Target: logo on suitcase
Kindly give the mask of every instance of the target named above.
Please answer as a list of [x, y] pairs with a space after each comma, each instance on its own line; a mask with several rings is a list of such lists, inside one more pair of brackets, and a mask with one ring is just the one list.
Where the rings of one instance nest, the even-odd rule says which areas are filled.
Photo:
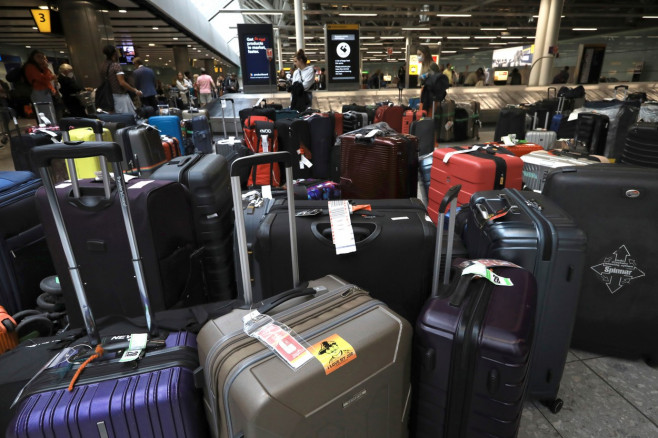
[[611, 293], [614, 294], [633, 280], [644, 277], [645, 273], [636, 266], [636, 261], [632, 259], [630, 253], [624, 244], [620, 248], [613, 252], [610, 257], [606, 257], [602, 263], [591, 267], [591, 268], [606, 285]]
[[356, 354], [353, 347], [346, 341], [338, 335], [335, 334], [314, 345], [309, 349], [312, 353], [320, 362], [323, 366], [327, 375], [331, 373], [356, 358]]

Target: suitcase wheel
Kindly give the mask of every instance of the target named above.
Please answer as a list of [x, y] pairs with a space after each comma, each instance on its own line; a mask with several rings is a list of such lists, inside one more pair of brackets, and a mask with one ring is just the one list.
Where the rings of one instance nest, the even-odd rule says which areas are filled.
[[559, 398], [555, 398], [557, 399], [549, 400], [542, 400], [541, 403], [547, 407], [553, 414], [556, 414], [562, 409], [563, 405], [563, 400]]

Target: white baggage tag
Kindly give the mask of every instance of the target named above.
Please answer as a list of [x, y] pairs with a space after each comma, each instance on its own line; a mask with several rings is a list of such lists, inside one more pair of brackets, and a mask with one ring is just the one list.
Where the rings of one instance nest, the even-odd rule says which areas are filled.
[[229, 144], [234, 144], [235, 142], [235, 136], [229, 136], [228, 140]]
[[461, 275], [473, 274], [486, 279], [492, 283], [499, 286], [513, 286], [512, 281], [508, 278], [502, 277], [494, 273], [483, 264], [479, 262], [474, 262], [472, 265], [466, 268], [462, 271]]
[[269, 152], [268, 137], [265, 133], [264, 135], [261, 135], [261, 137], [263, 153], [265, 153]]
[[450, 120], [446, 122], [445, 126], [445, 130], [448, 131], [452, 128], [453, 124], [454, 124], [453, 121]]
[[336, 248], [336, 255], [351, 253], [357, 250], [354, 237], [353, 229], [351, 225], [349, 204], [347, 200], [339, 200], [335, 201], [328, 201], [328, 205], [329, 211], [333, 242]]
[[222, 98], [221, 102], [221, 106], [224, 110], [225, 109], [227, 108], [227, 104], [226, 100], [223, 100]]
[[124, 352], [119, 362], [126, 362], [133, 361], [139, 358], [142, 352], [146, 347], [148, 339], [148, 333], [139, 333], [137, 334], [131, 334], [129, 345], [128, 349]]
[[303, 169], [304, 167], [305, 166], [309, 168], [313, 167], [313, 163], [307, 159], [304, 155], [301, 155], [300, 162], [300, 169]]
[[155, 180], [142, 180], [128, 187], [128, 189], [139, 189], [144, 187], [149, 184], [153, 182]]
[[262, 186], [261, 191], [262, 189], [262, 197], [265, 199], [272, 199], [272, 192], [270, 184], [265, 186]]
[[501, 139], [504, 145], [507, 146], [511, 146], [515, 145], [515, 143], [512, 139], [511, 136], [502, 136]]

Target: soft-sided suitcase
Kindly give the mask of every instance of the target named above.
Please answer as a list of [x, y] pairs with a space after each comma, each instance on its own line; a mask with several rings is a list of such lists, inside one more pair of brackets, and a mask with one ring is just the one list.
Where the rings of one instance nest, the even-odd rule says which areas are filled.
[[[297, 213], [309, 210], [317, 210], [315, 215], [296, 217], [297, 240], [300, 276], [301, 280], [309, 280], [333, 273], [348, 282], [357, 284], [370, 292], [373, 297], [382, 301], [398, 314], [412, 323], [416, 320], [421, 307], [429, 295], [431, 284], [430, 272], [435, 238], [435, 227], [427, 218], [425, 206], [417, 199], [350, 200], [351, 205], [371, 205], [371, 211], [355, 211], [350, 217], [356, 243], [356, 253], [337, 255], [335, 247], [332, 243], [332, 232], [327, 201], [299, 201], [295, 203]], [[283, 200], [277, 199], [258, 229], [252, 250], [257, 266], [253, 274], [264, 299], [278, 292], [292, 287], [290, 271], [284, 267], [290, 265], [287, 211]], [[406, 272], [406, 276], [400, 276], [399, 272]]]
[[299, 117], [299, 111], [291, 109], [278, 109], [280, 110], [275, 110], [275, 121], [277, 121], [287, 119], [294, 119]]
[[[29, 152], [33, 147], [41, 145], [51, 144], [61, 140], [61, 135], [59, 131], [55, 132], [46, 130], [39, 130], [33, 133], [22, 135], [15, 112], [12, 108], [0, 107], [0, 116], [5, 132], [10, 136], [9, 140], [10, 144], [11, 155], [15, 171], [28, 171], [36, 173], [36, 169], [32, 165], [29, 158]], [[11, 135], [10, 125], [13, 123], [16, 135]]]
[[427, 117], [427, 112], [422, 110], [418, 111], [410, 109], [403, 112], [402, 121], [401, 133], [406, 134], [411, 134], [410, 129], [411, 125], [414, 121], [419, 120], [422, 118]]
[[657, 230], [651, 220], [658, 212], [658, 177], [655, 169], [619, 164], [596, 164], [588, 166], [561, 169], [549, 175], [543, 193], [566, 211], [587, 235], [588, 241], [584, 275], [572, 341], [573, 347], [599, 353], [626, 356], [646, 356], [654, 367], [658, 362], [658, 348], [653, 334], [658, 330], [654, 309], [658, 308], [657, 284], [652, 271], [652, 264], [658, 256], [658, 250], [654, 243], [658, 237]]
[[500, 142], [502, 137], [511, 134], [515, 134], [517, 139], [525, 139], [526, 133], [526, 111], [520, 108], [502, 108], [500, 111], [494, 135], [494, 142]]
[[302, 156], [310, 162], [309, 158], [313, 158], [311, 151], [311, 133], [309, 121], [297, 118], [290, 119], [276, 120], [275, 125], [278, 136], [278, 140], [279, 150], [290, 152], [295, 158], [297, 162], [293, 169], [293, 177], [296, 179], [305, 179], [311, 177], [311, 168], [303, 163]]
[[276, 110], [272, 108], [265, 108], [256, 107], [252, 108], [245, 108], [239, 111], [240, 124], [243, 128], [246, 126], [245, 123], [249, 117], [254, 116], [262, 116], [268, 119], [273, 122], [276, 120]]
[[424, 118], [422, 119], [413, 121], [410, 127], [409, 134], [417, 137], [419, 146], [419, 155], [424, 155], [432, 153], [436, 145], [436, 136], [434, 122], [433, 118]]
[[469, 133], [469, 122], [471, 122], [471, 115], [468, 108], [459, 106], [456, 106], [455, 109], [454, 124], [453, 129], [454, 134], [453, 141], [462, 141], [466, 140], [470, 138]]
[[334, 139], [331, 119], [325, 115], [314, 114], [304, 119], [309, 124], [310, 136], [310, 147], [311, 157], [310, 161], [314, 164], [311, 168], [311, 177], [319, 179], [328, 179], [330, 175], [330, 159], [331, 151]]
[[434, 118], [438, 141], [449, 142], [454, 140], [454, 129], [455, 111], [456, 105], [454, 100], [446, 99], [441, 102], [433, 102], [433, 118]]
[[[469, 260], [460, 264], [454, 280], [450, 283], [450, 269], [446, 269], [441, 283], [439, 272], [441, 257], [442, 239], [437, 239], [432, 297], [428, 300], [416, 325], [414, 344], [414, 375], [415, 392], [412, 401], [412, 432], [417, 438], [432, 437], [458, 438], [489, 436], [514, 438], [518, 432], [527, 385], [533, 342], [537, 345], [534, 333], [537, 300], [536, 281], [530, 272], [504, 261], [488, 260]], [[454, 234], [456, 194], [453, 190], [447, 194], [440, 206], [439, 229], [443, 229], [446, 205], [451, 204], [449, 235]], [[446, 259], [446, 268], [450, 267], [452, 251], [449, 247]], [[477, 270], [479, 274], [469, 273], [468, 268]]]
[[[122, 156], [120, 147], [112, 143], [92, 142], [84, 145], [63, 144], [48, 148], [41, 147], [34, 150], [33, 155], [46, 186], [48, 201], [57, 225], [57, 235], [66, 251], [68, 269], [66, 275], [72, 279], [79, 307], [83, 315], [90, 343], [72, 350], [73, 355], [60, 355], [30, 382], [21, 395], [22, 401], [17, 413], [8, 429], [8, 437], [70, 437], [75, 430], [82, 436], [165, 436], [170, 435], [196, 437], [205, 435], [206, 430], [198, 420], [200, 413], [200, 397], [194, 383], [193, 370], [197, 367], [194, 335], [182, 331], [160, 336], [155, 325], [145, 273], [136, 239], [136, 230], [133, 225], [127, 188], [122, 177], [116, 178], [126, 237], [129, 241], [132, 269], [144, 312], [148, 332], [142, 348], [135, 348], [134, 352], [145, 355], [128, 367], [117, 361], [121, 356], [118, 351], [131, 352], [126, 335], [113, 337], [109, 341], [100, 338], [85, 287], [90, 286], [81, 274], [69, 239], [55, 188], [50, 181], [49, 163], [52, 157], [66, 157], [77, 158], [101, 154], [111, 162], [120, 175]], [[108, 167], [103, 166], [104, 192], [110, 192]], [[161, 349], [150, 352], [157, 344]], [[73, 187], [77, 187], [77, 182], [72, 180]]]
[[[151, 302], [155, 311], [187, 303], [202, 300], [203, 288], [198, 286], [199, 277], [196, 267], [201, 252], [196, 246], [189, 194], [186, 189], [178, 183], [133, 178], [128, 183], [127, 196], [131, 204], [136, 231], [136, 237], [142, 253], [145, 273], [151, 293]], [[139, 314], [140, 304], [129, 257], [129, 242], [122, 231], [124, 227], [119, 219], [120, 207], [116, 187], [106, 188], [104, 182], [85, 179], [74, 186], [71, 182], [58, 184], [57, 194], [65, 220], [70, 224], [69, 237], [80, 264], [80, 272], [89, 289], [95, 290], [90, 299], [100, 316], [118, 314], [133, 316]], [[48, 207], [45, 190], [39, 189], [37, 193], [38, 208], [55, 266], [60, 279], [72, 328], [80, 326], [83, 319], [75, 304], [75, 291], [67, 272], [65, 251], [57, 234], [57, 223]]]
[[573, 136], [576, 147], [589, 152], [589, 153], [599, 155], [604, 155], [606, 147], [609, 123], [609, 117], [603, 114], [584, 112], [580, 112], [577, 116], [574, 135]]
[[341, 142], [340, 180], [343, 199], [369, 199], [404, 198], [415, 197], [417, 191], [418, 165], [418, 141], [416, 137], [397, 133], [383, 123], [366, 127], [351, 133], [344, 134], [339, 138]]
[[212, 135], [208, 118], [206, 116], [197, 114], [195, 117], [191, 118], [193, 142], [196, 152], [205, 153], [214, 153]]
[[623, 152], [621, 162], [631, 164], [647, 167], [658, 167], [658, 123], [637, 123], [629, 131], [626, 138]]
[[235, 283], [233, 261], [233, 218], [231, 212], [231, 200], [229, 176], [229, 165], [223, 155], [213, 154], [204, 155], [197, 154], [189, 156], [179, 157], [171, 160], [151, 175], [151, 179], [179, 182], [188, 188], [191, 198], [197, 243], [204, 248], [202, 261], [209, 302], [235, 298]]
[[626, 136], [628, 131], [637, 120], [639, 113], [640, 101], [622, 101], [614, 100], [612, 101], [606, 101], [586, 102], [585, 107], [587, 112], [593, 112], [608, 116], [609, 120], [608, 128], [604, 150], [590, 150], [590, 152], [600, 155], [605, 155], [613, 162], [620, 159], [622, 154]]
[[434, 151], [429, 192], [428, 213], [432, 220], [436, 221], [438, 217], [438, 206], [450, 187], [456, 184], [462, 185], [458, 200], [460, 205], [468, 204], [472, 194], [478, 191], [496, 189], [501, 189], [505, 187], [522, 189], [522, 177], [523, 161], [505, 149], [487, 145], [481, 146], [441, 148]]
[[501, 191], [478, 192], [472, 197], [464, 242], [471, 257], [503, 259], [519, 265], [531, 272], [537, 280], [538, 293], [535, 338], [535, 348], [529, 374], [528, 395], [542, 401], [555, 413], [561, 409], [562, 401], [557, 397], [572, 334], [583, 274], [587, 241], [585, 234], [576, 224], [567, 213], [546, 196], [531, 192], [505, 189]]
[[[212, 435], [216, 437], [302, 437], [352, 434], [360, 437], [407, 436], [407, 410], [410, 393], [411, 326], [382, 303], [371, 298], [368, 293], [332, 275], [302, 285], [294, 273], [297, 289], [279, 295], [259, 305], [252, 305], [249, 286], [244, 291], [246, 306], [207, 323], [198, 335], [199, 358], [203, 369], [205, 407]], [[259, 341], [245, 333], [243, 317], [251, 334], [264, 336], [274, 325], [263, 327], [252, 324], [256, 314], [250, 308], [257, 309], [259, 313], [289, 327], [305, 347], [288, 335], [273, 344], [284, 356], [278, 356]], [[236, 228], [244, 230], [239, 186], [239, 165], [270, 162], [272, 153], [237, 160], [232, 170], [232, 182]], [[291, 222], [291, 251], [293, 260], [297, 260], [293, 214], [295, 210], [291, 185], [288, 189]], [[239, 246], [243, 276], [249, 283], [246, 240], [240, 231]], [[286, 163], [287, 180], [292, 178], [292, 161], [288, 155]], [[282, 357], [289, 359], [294, 365], [288, 366]]]
[[148, 119], [148, 124], [155, 126], [159, 130], [161, 135], [165, 135], [169, 137], [173, 137], [178, 140], [181, 151], [181, 155], [185, 154], [183, 137], [180, 124], [180, 118], [177, 116], [153, 116]]
[[146, 177], [150, 175], [159, 167], [169, 160], [163, 147], [159, 131], [154, 127], [147, 125], [138, 125], [121, 128], [116, 132], [116, 142], [121, 147], [124, 158], [124, 168], [126, 173]]

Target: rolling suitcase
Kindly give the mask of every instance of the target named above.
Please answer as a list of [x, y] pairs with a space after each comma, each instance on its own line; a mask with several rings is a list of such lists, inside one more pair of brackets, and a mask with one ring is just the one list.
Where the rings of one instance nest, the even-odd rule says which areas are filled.
[[171, 115], [173, 116], [153, 116], [148, 119], [148, 124], [157, 127], [161, 134], [170, 137], [177, 138], [181, 152], [181, 156], [185, 154], [183, 137], [180, 124], [180, 117]]
[[343, 199], [383, 199], [415, 197], [417, 191], [418, 165], [418, 142], [416, 137], [397, 133], [389, 128], [384, 123], [379, 125], [371, 125], [360, 130], [345, 134], [339, 137], [341, 143], [340, 180]]
[[605, 148], [602, 150], [591, 150], [591, 152], [600, 155], [604, 155], [614, 162], [620, 159], [622, 154], [626, 136], [628, 131], [637, 120], [639, 113], [640, 101], [622, 101], [614, 100], [612, 101], [606, 101], [586, 102], [585, 106], [586, 112], [593, 112], [608, 116], [609, 120], [608, 129], [605, 142]]
[[310, 178], [312, 174], [312, 168], [302, 163], [302, 155], [307, 159], [312, 156], [311, 149], [312, 141], [310, 125], [309, 121], [296, 118], [290, 119], [276, 120], [275, 125], [278, 135], [279, 150], [290, 152], [296, 160], [296, 164], [293, 167], [293, 177], [296, 179], [303, 179]]
[[433, 118], [434, 118], [438, 141], [449, 142], [454, 140], [454, 130], [455, 110], [456, 106], [453, 100], [446, 99], [442, 102], [433, 102]]
[[[61, 140], [61, 133], [51, 131], [41, 130], [23, 135], [20, 130], [19, 123], [14, 110], [8, 107], [0, 107], [0, 117], [6, 133], [10, 136], [9, 140], [10, 144], [11, 155], [15, 171], [28, 171], [36, 173], [36, 169], [32, 165], [29, 158], [29, 152], [32, 148], [40, 145], [51, 144]], [[16, 135], [10, 135], [10, 125], [13, 123]]]
[[334, 140], [331, 119], [324, 115], [312, 115], [304, 119], [309, 124], [310, 138], [310, 153], [312, 165], [310, 170], [312, 178], [323, 179], [328, 179], [330, 175], [330, 156], [332, 147]]
[[431, 154], [436, 145], [436, 137], [434, 124], [434, 120], [430, 118], [423, 118], [412, 122], [409, 130], [409, 134], [418, 137], [418, 150], [419, 155]]
[[206, 116], [197, 114], [195, 117], [191, 118], [192, 130], [192, 135], [195, 151], [199, 153], [214, 153], [212, 134], [208, 118]]
[[402, 122], [401, 133], [406, 134], [410, 134], [410, 129], [411, 125], [414, 121], [419, 120], [427, 116], [427, 112], [422, 110], [418, 111], [409, 109], [404, 111], [402, 115]]
[[621, 160], [622, 163], [632, 164], [647, 167], [658, 167], [658, 123], [636, 123], [629, 131], [627, 135]]
[[388, 124], [392, 129], [399, 133], [402, 133], [403, 119], [403, 114], [405, 110], [404, 106], [388, 104], [390, 105], [383, 105], [377, 108], [375, 115], [374, 123], [384, 122]]
[[471, 122], [471, 117], [470, 108], [461, 107], [456, 105], [455, 110], [454, 123], [453, 128], [454, 136], [453, 141], [462, 141], [466, 140], [470, 138], [469, 132], [469, 122]]
[[520, 158], [523, 160], [523, 182], [528, 189], [541, 193], [549, 173], [555, 169], [562, 167], [575, 166], [580, 166], [594, 163], [594, 161], [579, 160], [575, 158], [550, 154], [543, 150], [524, 155]]
[[161, 144], [165, 155], [165, 160], [168, 161], [176, 157], [181, 156], [181, 150], [177, 138], [160, 135]]
[[655, 226], [648, 225], [658, 212], [656, 197], [658, 190], [657, 170], [649, 168], [618, 164], [597, 164], [588, 166], [561, 169], [549, 175], [543, 193], [566, 211], [587, 235], [588, 241], [584, 274], [571, 345], [576, 348], [608, 355], [646, 357], [652, 366], [658, 365], [658, 350], [653, 333], [658, 329], [654, 311], [658, 306], [655, 277], [651, 273], [651, 267], [658, 254], [654, 243], [658, 237]]
[[[408, 436], [406, 406], [410, 392], [411, 326], [380, 302], [369, 297], [368, 293], [333, 276], [324, 277], [306, 284], [299, 284], [296, 266], [296, 251], [292, 186], [288, 186], [292, 263], [296, 289], [283, 293], [257, 305], [252, 304], [250, 287], [243, 289], [246, 306], [205, 324], [198, 336], [199, 357], [203, 371], [205, 408], [212, 435], [216, 437], [246, 436], [252, 438], [278, 436], [301, 437], [349, 434], [362, 437]], [[292, 159], [287, 153], [257, 155], [236, 161], [231, 171], [234, 206], [242, 270], [243, 284], [248, 285], [250, 279], [239, 183], [240, 167], [271, 162], [284, 156], [288, 181], [292, 178]], [[247, 333], [262, 339], [284, 328], [281, 323], [293, 330], [272, 343], [277, 354]], [[263, 326], [250, 307], [279, 324]], [[244, 330], [243, 316], [248, 328]]]
[[[150, 290], [153, 309], [157, 311], [172, 307], [204, 300], [203, 289], [199, 284], [201, 276], [197, 267], [201, 252], [196, 245], [189, 194], [184, 187], [176, 183], [135, 178], [129, 181], [127, 195], [130, 201], [137, 232], [136, 237], [143, 256], [144, 269]], [[112, 188], [108, 196], [104, 183], [85, 178], [75, 186], [70, 182], [57, 185], [57, 194], [64, 217], [70, 225], [69, 237], [80, 262], [80, 271], [88, 287], [96, 292], [89, 297], [98, 315], [138, 315], [141, 307], [128, 256], [130, 243], [122, 232], [124, 225], [115, 219], [121, 214], [116, 188]], [[74, 285], [67, 273], [65, 250], [57, 236], [57, 224], [48, 207], [45, 189], [39, 189], [36, 196], [41, 219], [55, 267], [60, 279], [71, 325], [76, 328], [82, 324], [83, 317], [77, 309]]]
[[526, 141], [531, 143], [540, 145], [546, 150], [553, 149], [557, 140], [557, 136], [556, 132], [547, 129], [549, 120], [548, 119], [549, 115], [550, 114], [546, 113], [546, 118], [544, 122], [544, 128], [537, 129], [538, 120], [538, 113], [535, 113], [533, 120], [533, 129], [527, 132], [525, 138]]
[[434, 149], [429, 191], [428, 214], [434, 222], [438, 217], [438, 206], [450, 187], [457, 183], [462, 185], [458, 201], [461, 206], [468, 203], [472, 194], [482, 190], [500, 189], [506, 187], [521, 189], [523, 184], [522, 177], [523, 161], [505, 149], [488, 145], [476, 145], [470, 148], [460, 147]]
[[343, 133], [346, 133], [354, 131], [368, 125], [368, 114], [364, 112], [349, 111], [343, 113]]
[[112, 113], [114, 114], [98, 113], [97, 118], [104, 122], [122, 123], [126, 126], [132, 126], [137, 124], [137, 122], [134, 114], [128, 113]]
[[[184, 332], [176, 332], [160, 336], [155, 326], [145, 273], [136, 239], [136, 229], [132, 222], [127, 186], [120, 177], [116, 182], [135, 277], [144, 311], [148, 332], [143, 339], [142, 348], [128, 346], [127, 336], [114, 336], [108, 340], [100, 338], [85, 290], [86, 285], [75, 258], [71, 241], [68, 236], [56, 190], [50, 180], [49, 164], [52, 157], [78, 158], [100, 154], [112, 162], [115, 169], [121, 170], [122, 154], [119, 146], [111, 143], [93, 142], [80, 146], [67, 144], [35, 149], [33, 155], [46, 186], [48, 202], [52, 211], [61, 245], [66, 248], [68, 272], [75, 287], [75, 292], [89, 338], [89, 345], [80, 346], [71, 352], [60, 354], [23, 389], [19, 409], [8, 429], [8, 437], [70, 437], [74, 430], [82, 436], [164, 436], [174, 433], [178, 436], [205, 436], [206, 430], [198, 420], [201, 408], [199, 395], [194, 383], [193, 370], [198, 366], [195, 335]], [[104, 193], [110, 192], [109, 174], [103, 165]], [[120, 362], [136, 355], [144, 355], [132, 367]], [[76, 195], [81, 189], [74, 178], [72, 182]], [[117, 361], [121, 356], [118, 351], [124, 352], [122, 361]]]
[[[102, 127], [102, 123], [98, 123], [94, 119], [74, 118], [64, 118], [62, 121], [62, 137], [63, 141], [83, 142], [90, 141], [112, 141], [112, 136], [108, 129]], [[101, 169], [100, 158], [98, 157], [87, 158], [74, 160], [78, 178], [94, 178]], [[67, 167], [69, 174], [72, 173], [67, 162]]]
[[159, 132], [156, 128], [148, 125], [139, 125], [120, 128], [116, 133], [116, 142], [121, 147], [124, 158], [124, 167], [126, 173], [144, 177], [148, 177], [159, 167], [168, 161], [168, 157], [165, 152]]
[[178, 157], [168, 162], [151, 175], [151, 179], [178, 182], [187, 187], [190, 192], [197, 244], [204, 247], [202, 262], [209, 301], [227, 300], [235, 298], [236, 291], [233, 262], [233, 220], [231, 212], [231, 200], [228, 163], [222, 155], [213, 154], [205, 155], [196, 154], [190, 156]]
[[[537, 301], [536, 281], [530, 272], [508, 262], [493, 260], [469, 260], [458, 265], [461, 272], [450, 283], [451, 247], [448, 247], [444, 273], [441, 282], [440, 273], [442, 239], [437, 239], [432, 296], [425, 305], [416, 325], [414, 345], [414, 382], [416, 391], [412, 403], [412, 427], [415, 437], [444, 437], [449, 438], [489, 436], [514, 438], [518, 432], [528, 380], [532, 347], [539, 345], [534, 332]], [[449, 191], [439, 207], [438, 229], [443, 230], [446, 205], [451, 204], [449, 236], [454, 235], [457, 186]]]
[[228, 132], [226, 126], [226, 116], [225, 114], [226, 102], [231, 102], [232, 108], [232, 116], [234, 124], [234, 137], [241, 137], [241, 132], [238, 126], [238, 120], [237, 115], [235, 109], [235, 103], [233, 99], [229, 98], [220, 98], [220, 106], [222, 113], [222, 128], [223, 128], [222, 132], [225, 139], [229, 138]]
[[[256, 115], [247, 117], [244, 126], [245, 140], [245, 144], [253, 154], [272, 152], [278, 152], [278, 134], [273, 121], [266, 117]], [[249, 177], [248, 185], [255, 185], [262, 186], [266, 185], [277, 186], [281, 184], [281, 177], [278, 163], [272, 163], [267, 166], [255, 166]]]
[[513, 145], [505, 145], [501, 143], [496, 143], [497, 146], [501, 146], [513, 153], [516, 157], [521, 157], [532, 152], [543, 150], [545, 149], [540, 145], [532, 143], [520, 143]]
[[558, 393], [571, 339], [583, 274], [587, 241], [585, 234], [574, 222], [568, 214], [549, 198], [536, 193], [507, 189], [500, 191], [487, 191], [474, 194], [469, 205], [470, 211], [464, 238], [464, 242], [471, 257], [504, 259], [531, 271], [537, 280], [537, 313], [535, 331], [535, 348], [529, 372], [528, 395], [545, 403], [555, 414], [563, 407]]
[[525, 139], [526, 135], [526, 111], [521, 108], [502, 108], [500, 112], [494, 135], [494, 142], [500, 142], [502, 137], [511, 134], [515, 134], [517, 139]]
[[609, 117], [603, 114], [584, 112], [580, 112], [577, 117], [574, 135], [574, 142], [577, 148], [587, 151], [592, 154], [599, 155], [604, 155], [606, 147], [609, 122]]

